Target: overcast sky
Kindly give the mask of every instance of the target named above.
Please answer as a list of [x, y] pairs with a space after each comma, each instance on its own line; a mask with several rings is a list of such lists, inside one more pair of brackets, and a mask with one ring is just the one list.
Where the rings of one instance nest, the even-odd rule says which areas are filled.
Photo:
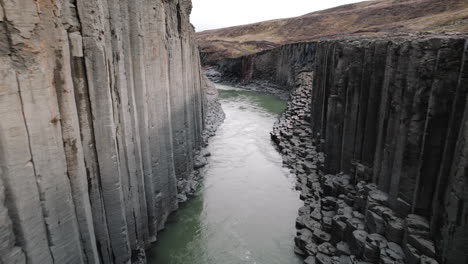
[[364, 1], [362, 0], [192, 0], [193, 6], [191, 21], [197, 31], [226, 27], [245, 24], [274, 19], [292, 17], [301, 15], [320, 10], [351, 3]]

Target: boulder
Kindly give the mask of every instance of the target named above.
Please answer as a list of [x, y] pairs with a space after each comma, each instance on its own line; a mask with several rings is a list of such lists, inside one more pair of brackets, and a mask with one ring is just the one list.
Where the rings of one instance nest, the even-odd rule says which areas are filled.
[[317, 249], [319, 253], [322, 253], [329, 256], [334, 256], [336, 252], [336, 248], [331, 244], [327, 242], [320, 244]]
[[316, 257], [314, 256], [309, 256], [304, 260], [304, 264], [316, 264]]
[[326, 255], [322, 253], [318, 253], [316, 256], [316, 263], [319, 264], [332, 264], [332, 260], [331, 257]]
[[336, 244], [336, 255], [341, 256], [341, 255], [345, 255], [347, 256], [351, 255], [350, 249], [348, 243], [341, 241], [340, 242]]
[[330, 242], [331, 238], [331, 236], [330, 234], [319, 229], [315, 229], [313, 233], [313, 239], [318, 243]]
[[366, 231], [362, 230], [356, 230], [352, 232], [352, 236], [349, 242], [351, 253], [359, 257], [364, 253], [364, 249], [366, 244], [366, 241], [368, 234]]

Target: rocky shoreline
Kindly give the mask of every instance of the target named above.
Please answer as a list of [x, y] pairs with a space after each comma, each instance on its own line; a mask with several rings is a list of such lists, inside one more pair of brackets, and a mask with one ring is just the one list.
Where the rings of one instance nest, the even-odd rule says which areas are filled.
[[206, 96], [206, 106], [207, 108], [205, 120], [205, 128], [202, 132], [203, 148], [194, 153], [194, 157], [193, 170], [187, 179], [180, 179], [177, 183], [177, 197], [178, 203], [186, 203], [190, 197], [194, 196], [201, 184], [203, 179], [203, 175], [200, 170], [207, 165], [209, 156], [212, 154], [206, 150], [206, 147], [210, 138], [215, 135], [218, 128], [223, 122], [225, 118], [225, 114], [219, 101], [219, 94], [215, 86], [206, 76], [203, 76], [204, 80], [204, 88]]
[[388, 194], [378, 190], [376, 185], [342, 173], [334, 175], [324, 173], [325, 154], [321, 152], [323, 143], [314, 141], [310, 121], [313, 72], [305, 72], [298, 75], [296, 80], [297, 88], [293, 90], [286, 110], [275, 125], [271, 134], [272, 141], [276, 144], [283, 157], [283, 163], [297, 175], [297, 189], [301, 191], [300, 197], [304, 202], [304, 206], [299, 209], [296, 221], [297, 235], [295, 239], [295, 252], [304, 257], [307, 264], [328, 264], [375, 263], [388, 264], [405, 263], [416, 264], [437, 263], [434, 243], [430, 235], [429, 221], [420, 215], [408, 214], [409, 208], [401, 207], [397, 213], [388, 207]]
[[244, 89], [251, 91], [266, 93], [276, 96], [282, 100], [286, 101], [289, 99], [290, 91], [282, 88], [282, 86], [276, 84], [270, 81], [264, 80], [249, 80], [234, 78], [228, 78], [217, 70], [216, 67], [209, 67], [204, 70], [205, 74], [209, 80], [215, 83], [232, 86], [239, 88]]

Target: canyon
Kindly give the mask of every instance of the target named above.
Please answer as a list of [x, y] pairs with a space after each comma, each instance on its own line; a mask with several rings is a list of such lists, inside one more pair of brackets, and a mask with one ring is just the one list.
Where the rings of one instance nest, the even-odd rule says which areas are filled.
[[296, 252], [306, 257], [306, 263], [465, 263], [468, 259], [465, 242], [468, 237], [468, 223], [466, 219], [467, 176], [466, 147], [468, 109], [467, 104], [468, 75], [467, 60], [468, 40], [466, 34], [398, 34], [381, 37], [350, 37], [334, 40], [292, 44], [250, 55], [219, 60], [211, 66], [219, 72], [218, 79], [241, 84], [269, 82], [292, 92], [288, 108], [276, 125], [271, 135], [283, 157], [284, 162], [298, 177], [298, 188], [304, 201], [297, 220]]
[[[420, 15], [381, 25], [371, 24], [367, 35], [353, 27], [332, 36], [312, 35], [305, 31], [295, 39], [261, 44], [253, 50], [242, 51], [239, 57], [227, 56], [224, 49], [199, 49], [194, 29], [189, 20], [192, 4], [190, 0], [113, 1], [101, 0], [0, 0], [0, 263], [62, 264], [67, 263], [139, 264], [148, 262], [146, 252], [158, 241], [170, 215], [191, 197], [203, 207], [196, 193], [204, 177], [204, 168], [211, 161], [208, 144], [225, 118], [216, 87], [209, 79], [289, 97], [288, 106], [269, 133], [258, 135], [249, 124], [263, 132], [276, 118], [248, 100], [228, 103], [229, 122], [214, 141], [213, 154], [223, 162], [213, 165], [207, 183], [216, 183], [207, 193], [230, 196], [231, 211], [215, 198], [211, 200], [224, 213], [271, 203], [276, 215], [249, 214], [253, 223], [243, 222], [241, 226], [255, 239], [255, 224], [261, 224], [265, 242], [270, 235], [265, 219], [281, 223], [275, 244], [254, 240], [258, 253], [242, 248], [241, 254], [267, 260], [303, 261], [286, 253], [302, 255], [306, 264], [361, 263], [457, 264], [468, 262], [468, 172], [468, 34], [441, 32], [444, 28], [466, 30], [466, 3], [457, 0], [448, 8], [434, 0], [374, 1], [334, 9], [293, 20], [312, 25], [308, 18], [348, 15], [347, 8], [362, 9], [365, 16], [383, 9], [388, 11], [390, 2], [402, 10], [421, 5]], [[278, 212], [280, 205], [289, 212], [298, 202], [300, 206], [296, 220]], [[422, 23], [408, 32], [396, 31], [408, 20]], [[294, 174], [296, 193], [291, 189], [282, 169]], [[230, 171], [232, 152], [241, 157], [235, 172]], [[229, 218], [232, 227], [240, 224], [227, 216], [209, 215], [217, 223]], [[270, 181], [266, 178], [236, 179], [239, 174], [277, 177]], [[252, 147], [259, 163], [241, 155]], [[267, 256], [256, 256], [275, 247], [282, 249]], [[258, 203], [246, 201], [242, 193], [256, 197]], [[295, 227], [297, 231], [287, 243], [281, 243]], [[272, 196], [262, 201], [259, 189]], [[234, 185], [255, 189], [244, 190], [230, 189]], [[235, 141], [243, 132], [250, 137]], [[242, 241], [238, 233], [231, 233], [232, 237]], [[415, 33], [429, 27], [433, 31]], [[204, 32], [204, 38], [217, 32]], [[218, 255], [207, 259], [226, 259]]]

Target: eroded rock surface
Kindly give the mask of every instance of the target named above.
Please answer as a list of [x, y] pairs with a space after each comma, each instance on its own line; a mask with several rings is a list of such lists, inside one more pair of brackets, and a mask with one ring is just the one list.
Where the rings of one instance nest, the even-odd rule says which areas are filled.
[[179, 191], [191, 190], [196, 187], [197, 173], [193, 171], [197, 158], [196, 154], [204, 145], [208, 134], [212, 134], [224, 116], [212, 88], [201, 72], [198, 52], [189, 18], [192, 6], [190, 0], [120, 1], [83, 0], [23, 1], [0, 0], [0, 263], [62, 264], [67, 263], [141, 263], [145, 261], [145, 249], [155, 240], [168, 215], [177, 208], [178, 182], [189, 183]]

